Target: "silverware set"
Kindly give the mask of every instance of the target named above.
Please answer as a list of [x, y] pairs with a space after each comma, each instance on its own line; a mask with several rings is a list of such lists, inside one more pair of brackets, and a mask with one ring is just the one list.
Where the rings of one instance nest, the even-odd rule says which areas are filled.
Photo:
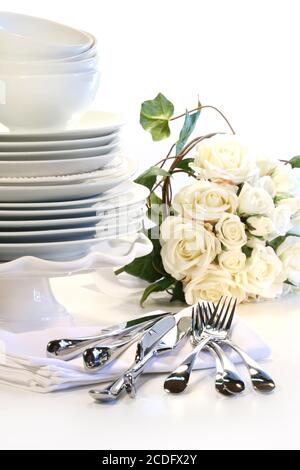
[[216, 305], [208, 302], [198, 303], [192, 310], [192, 317], [178, 317], [171, 313], [156, 314], [129, 321], [100, 331], [98, 335], [94, 336], [71, 339], [66, 338], [50, 341], [47, 346], [47, 355], [68, 361], [82, 354], [85, 369], [90, 372], [97, 372], [112, 362], [133, 344], [137, 343], [134, 361], [131, 367], [106, 388], [90, 390], [89, 395], [97, 401], [102, 402], [117, 400], [123, 394], [127, 394], [132, 398], [136, 396], [138, 379], [152, 360], [159, 356], [176, 349], [188, 336], [193, 347], [192, 351], [176, 369], [166, 379], [164, 383], [164, 391], [171, 393], [181, 393], [186, 389], [199, 354], [204, 349], [213, 355], [216, 367], [215, 388], [221, 395], [232, 396], [242, 393], [245, 389], [245, 384], [236, 368], [227, 354], [228, 349], [234, 350], [240, 357], [248, 369], [253, 387], [260, 392], [266, 393], [275, 390], [275, 383], [267, 373], [246, 353], [230, 341], [230, 335], [237, 302], [231, 298], [221, 298]]

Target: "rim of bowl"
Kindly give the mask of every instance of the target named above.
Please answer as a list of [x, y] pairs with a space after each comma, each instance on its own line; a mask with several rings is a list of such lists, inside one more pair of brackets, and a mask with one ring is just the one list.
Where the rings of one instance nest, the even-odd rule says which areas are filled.
[[1, 18], [15, 18], [22, 18], [32, 20], [37, 22], [37, 23], [53, 25], [54, 27], [58, 27], [63, 30], [70, 31], [82, 37], [83, 41], [71, 44], [66, 43], [52, 43], [46, 40], [37, 39], [33, 36], [8, 29], [4, 26], [0, 31], [0, 32], [6, 33], [19, 39], [23, 39], [32, 41], [38, 44], [46, 45], [47, 44], [53, 48], [59, 48], [64, 47], [71, 50], [75, 48], [90, 44], [91, 40], [93, 43], [93, 35], [82, 30], [77, 29], [67, 25], [51, 20], [31, 15], [24, 14], [5, 11], [1, 11], [0, 14], [0, 24], [1, 22]]
[[62, 73], [56, 74], [58, 73], [50, 74], [45, 73], [37, 74], [25, 74], [21, 75], [17, 74], [5, 74], [5, 75], [0, 73], [0, 84], [2, 79], [9, 78], [13, 78], [17, 80], [19, 79], [31, 77], [48, 77], [46, 78], [52, 77], [50, 78], [57, 77], [65, 77], [69, 75], [75, 76], [80, 75], [89, 75], [96, 74], [100, 75], [101, 74], [100, 70], [96, 69], [95, 70], [91, 70], [79, 72], [70, 72]]
[[57, 67], [55, 66], [61, 67], [68, 66], [71, 64], [78, 65], [80, 64], [85, 65], [94, 62], [98, 63], [97, 62], [99, 58], [98, 53], [94, 56], [86, 59], [75, 61], [52, 63], [50, 64], [46, 61], [9, 61], [1, 60], [1, 57], [0, 60], [0, 66], [15, 67], [15, 66], [20, 67], [31, 67], [33, 66], [37, 68], [40, 67]]

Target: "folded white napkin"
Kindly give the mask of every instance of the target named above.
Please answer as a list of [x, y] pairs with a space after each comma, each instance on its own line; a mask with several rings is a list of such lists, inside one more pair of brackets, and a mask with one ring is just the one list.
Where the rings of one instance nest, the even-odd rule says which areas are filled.
[[[62, 338], [72, 338], [97, 334], [102, 327], [62, 327], [23, 333], [11, 333], [0, 329], [0, 383], [43, 393], [85, 385], [111, 381], [122, 373], [132, 364], [135, 354], [135, 345], [131, 346], [123, 355], [106, 367], [96, 373], [87, 373], [83, 366], [82, 357], [66, 362], [59, 359], [47, 358], [46, 351], [46, 345], [50, 340]], [[232, 333], [232, 340], [250, 354], [254, 359], [259, 360], [265, 359], [270, 356], [270, 349], [255, 332], [250, 329], [240, 318], [236, 318]], [[177, 367], [184, 358], [191, 350], [190, 342], [186, 340], [180, 347], [173, 351], [151, 361], [146, 372], [168, 372]], [[199, 355], [196, 368], [203, 369], [214, 367], [214, 360], [209, 353], [204, 352]], [[232, 360], [238, 363], [239, 357], [234, 353], [230, 352]], [[190, 314], [190, 309], [186, 309], [181, 312], [181, 316]]]

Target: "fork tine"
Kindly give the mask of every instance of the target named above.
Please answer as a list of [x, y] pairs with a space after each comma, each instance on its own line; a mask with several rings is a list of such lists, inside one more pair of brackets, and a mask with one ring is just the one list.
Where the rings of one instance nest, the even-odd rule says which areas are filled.
[[207, 306], [209, 311], [210, 316], [212, 316], [213, 312], [212, 305], [213, 305], [214, 309], [216, 308], [215, 304], [213, 304], [212, 304], [209, 302], [207, 302]]
[[192, 309], [191, 320], [192, 318], [191, 328], [192, 326], [192, 331], [193, 333], [196, 327], [196, 315], [195, 308], [193, 305]]
[[213, 327], [215, 328], [219, 328], [219, 325], [225, 309], [227, 304], [227, 297], [221, 299], [223, 299], [223, 303], [220, 306], [220, 308], [218, 314], [215, 318], [215, 319], [213, 323]]
[[219, 324], [219, 328], [221, 329], [223, 328], [226, 321], [228, 317], [230, 307], [232, 299], [233, 298], [230, 298], [225, 312], [223, 317]]
[[225, 327], [226, 331], [230, 331], [229, 330], [231, 327], [235, 312], [237, 304], [237, 300], [236, 298], [232, 307], [230, 316], [227, 323]]
[[205, 324], [205, 320], [203, 312], [202, 306], [199, 301], [197, 308], [198, 310], [198, 314], [202, 325], [204, 326]]
[[209, 320], [210, 316], [208, 312], [207, 306], [208, 305], [203, 303], [202, 305], [205, 319], [205, 324], [207, 324]]
[[223, 299], [223, 297], [221, 297], [218, 302], [214, 309], [214, 311], [208, 323], [208, 326], [213, 326], [216, 316], [217, 316], [220, 305]]

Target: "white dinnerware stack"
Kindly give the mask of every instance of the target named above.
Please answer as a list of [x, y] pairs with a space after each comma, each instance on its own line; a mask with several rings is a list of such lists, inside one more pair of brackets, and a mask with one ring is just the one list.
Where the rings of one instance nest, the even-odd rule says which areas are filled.
[[120, 116], [114, 113], [87, 110], [93, 101], [98, 87], [99, 76], [96, 39], [91, 35], [47, 20], [12, 13], [0, 12], [0, 123], [5, 126], [0, 134], [0, 261], [7, 261], [26, 255], [38, 256], [48, 260], [71, 260], [85, 255], [92, 246], [109, 239], [134, 234], [141, 229], [148, 190], [130, 181], [136, 171], [136, 164], [120, 152], [120, 131], [122, 124]]

